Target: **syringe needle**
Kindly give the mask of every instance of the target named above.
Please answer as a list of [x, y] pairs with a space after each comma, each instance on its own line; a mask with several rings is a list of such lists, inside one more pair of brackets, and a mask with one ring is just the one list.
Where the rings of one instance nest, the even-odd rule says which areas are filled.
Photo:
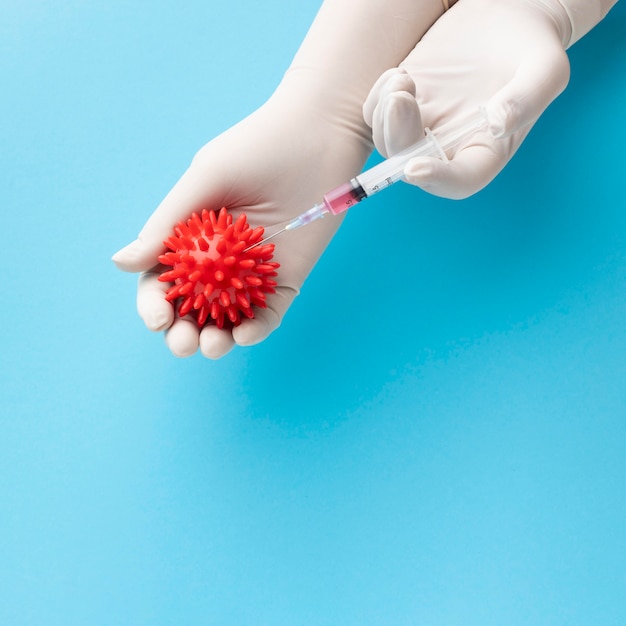
[[266, 243], [266, 242], [275, 237], [283, 232], [284, 232], [288, 229], [285, 227], [280, 230], [276, 232], [249, 246], [242, 251], [245, 252], [251, 249]]
[[330, 210], [323, 204], [317, 204], [310, 209], [292, 219], [281, 229], [260, 241], [249, 246], [243, 252], [265, 243], [269, 240], [286, 231], [293, 230], [309, 223], [325, 216]]

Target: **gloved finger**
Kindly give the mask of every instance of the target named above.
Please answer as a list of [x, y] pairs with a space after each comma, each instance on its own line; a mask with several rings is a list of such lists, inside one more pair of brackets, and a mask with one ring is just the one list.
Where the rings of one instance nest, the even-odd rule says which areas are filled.
[[372, 136], [375, 146], [379, 153], [386, 157], [390, 156], [413, 144], [423, 136], [423, 127], [420, 112], [415, 98], [416, 90], [415, 83], [404, 68], [393, 68], [383, 73], [370, 91], [363, 107], [364, 120], [372, 129]]
[[203, 206], [223, 206], [222, 200], [226, 191], [224, 187], [224, 177], [219, 177], [216, 166], [212, 169], [200, 165], [200, 161], [194, 161], [150, 217], [135, 240], [114, 254], [112, 259], [119, 269], [131, 272], [143, 271], [149, 269], [155, 265], [157, 257], [164, 248], [163, 241], [168, 237], [174, 224], [189, 217], [191, 213], [198, 210]]
[[510, 81], [490, 99], [485, 108], [489, 123], [489, 129], [494, 137], [503, 137], [513, 133], [538, 119], [547, 107], [566, 87], [570, 77], [570, 67], [568, 58], [564, 50], [556, 43], [550, 47], [543, 46], [539, 51], [529, 52], [529, 56], [519, 67]]
[[372, 129], [374, 143], [378, 151], [385, 157], [391, 156], [407, 148], [425, 136], [419, 107], [414, 96], [405, 91], [398, 91], [387, 95], [375, 110]]
[[199, 343], [201, 352], [206, 358], [215, 360], [220, 358], [227, 354], [235, 345], [234, 339], [231, 331], [226, 329], [220, 329], [215, 326], [205, 326], [200, 333]]
[[470, 196], [486, 186], [503, 168], [528, 131], [524, 129], [512, 137], [500, 139], [492, 138], [486, 133], [478, 133], [471, 144], [457, 152], [454, 157], [447, 163], [439, 159], [430, 157], [420, 157], [410, 160], [404, 171], [406, 181], [434, 195], [451, 199], [462, 199]]
[[[381, 100], [392, 91], [396, 91], [403, 90], [415, 96], [415, 84], [404, 68], [397, 67], [386, 70], [377, 80], [370, 90], [363, 105], [362, 111], [364, 121], [370, 128], [373, 126], [374, 112]], [[390, 90], [390, 84], [394, 86]]]
[[148, 329], [157, 332], [169, 328], [174, 320], [174, 308], [165, 298], [165, 291], [171, 285], [158, 281], [159, 272], [147, 272], [141, 274], [138, 281], [137, 298], [136, 302], [138, 314], [144, 322]]
[[253, 345], [259, 343], [268, 337], [272, 332], [278, 328], [287, 310], [292, 303], [298, 292], [297, 290], [285, 287], [278, 287], [275, 294], [268, 296], [266, 309], [259, 308], [255, 310], [255, 317], [251, 319], [246, 319], [238, 326], [233, 329], [232, 334], [235, 341], [238, 345], [245, 346]]
[[175, 356], [183, 358], [193, 355], [197, 351], [199, 344], [199, 331], [195, 320], [187, 317], [176, 318], [171, 326], [165, 333], [165, 340], [168, 347]]

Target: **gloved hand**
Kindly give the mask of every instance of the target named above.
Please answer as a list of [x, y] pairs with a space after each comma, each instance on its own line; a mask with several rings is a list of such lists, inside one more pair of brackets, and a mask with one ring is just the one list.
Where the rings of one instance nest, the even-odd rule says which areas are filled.
[[385, 157], [398, 152], [422, 137], [424, 125], [435, 130], [452, 120], [464, 118], [484, 105], [490, 129], [479, 132], [447, 163], [435, 158], [420, 157], [409, 162], [405, 170], [406, 181], [438, 196], [457, 199], [471, 195], [487, 185], [508, 162], [543, 111], [565, 87], [569, 78], [569, 63], [565, 50], [572, 34], [572, 27], [567, 13], [557, 0], [459, 0], [426, 34], [397, 69], [386, 71], [373, 87], [364, 105], [364, 119], [372, 127], [375, 146]]
[[341, 219], [330, 217], [298, 230], [282, 234], [276, 242], [275, 260], [280, 263], [277, 292], [267, 298], [268, 309], [257, 309], [255, 319], [246, 319], [231, 331], [208, 326], [199, 332], [194, 321], [178, 317], [163, 296], [169, 285], [156, 280], [160, 272], [157, 260], [174, 225], [199, 209], [228, 207], [234, 215], [245, 211], [251, 226], [265, 226], [269, 235], [274, 226], [294, 217], [320, 200], [324, 193], [358, 174], [372, 149], [370, 132], [362, 120], [362, 103], [375, 80], [385, 69], [397, 65], [443, 11], [441, 0], [389, 0], [385, 3], [372, 0], [326, 0], [279, 88], [263, 107], [201, 149], [184, 175], [145, 224], [137, 239], [114, 255], [116, 266], [126, 271], [141, 272], [137, 297], [138, 312], [150, 330], [166, 330], [166, 341], [173, 354], [187, 357], [199, 348], [208, 358], [217, 358], [228, 352], [234, 344], [250, 345], [261, 341], [277, 327], [300, 287], [338, 227]]
[[244, 210], [252, 227], [264, 225], [271, 234], [272, 226], [294, 216], [316, 202], [321, 190], [347, 180], [360, 170], [370, 150], [368, 142], [352, 129], [334, 125], [318, 119], [315, 108], [304, 103], [294, 108], [292, 99], [277, 94], [255, 113], [202, 148], [188, 169], [147, 222], [137, 240], [114, 256], [117, 266], [127, 271], [143, 271], [139, 281], [137, 300], [138, 311], [148, 328], [155, 331], [166, 330], [166, 343], [176, 356], [186, 356], [195, 352], [199, 345], [203, 354], [210, 358], [221, 357], [236, 343], [246, 345], [259, 342], [277, 327], [304, 280], [340, 224], [340, 219], [323, 219], [305, 228], [283, 234], [277, 242], [274, 260], [280, 263], [277, 292], [267, 298], [268, 309], [255, 309], [255, 318], [245, 320], [231, 331], [207, 325], [200, 334], [193, 318], [178, 318], [170, 303], [165, 300], [164, 293], [170, 285], [156, 280], [162, 270], [156, 263], [156, 257], [163, 252], [163, 243], [176, 223], [202, 208], [218, 209], [224, 205], [236, 215]]

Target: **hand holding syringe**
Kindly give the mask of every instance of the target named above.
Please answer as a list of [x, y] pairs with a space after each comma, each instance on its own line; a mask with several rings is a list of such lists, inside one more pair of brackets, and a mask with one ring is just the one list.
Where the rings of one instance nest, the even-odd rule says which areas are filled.
[[283, 232], [297, 229], [329, 214], [338, 215], [365, 199], [389, 187], [396, 182], [404, 178], [404, 171], [409, 161], [416, 157], [424, 156], [437, 157], [447, 162], [447, 152], [453, 152], [464, 143], [476, 132], [487, 125], [486, 115], [481, 111], [463, 122], [452, 125], [435, 134], [427, 128], [423, 139], [404, 150], [385, 160], [332, 190], [323, 196], [323, 201], [289, 221], [283, 228], [250, 247], [255, 247]]

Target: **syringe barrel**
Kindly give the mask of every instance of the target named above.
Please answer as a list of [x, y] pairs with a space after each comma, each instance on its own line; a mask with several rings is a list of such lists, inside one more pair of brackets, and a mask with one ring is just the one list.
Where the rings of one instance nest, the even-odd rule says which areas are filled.
[[402, 179], [404, 176], [404, 170], [409, 160], [418, 156], [440, 156], [442, 151], [433, 135], [429, 133], [424, 139], [405, 150], [394, 155], [362, 173], [357, 176], [356, 179], [368, 197], [388, 187]]
[[442, 155], [443, 153], [432, 133], [428, 132], [426, 137], [406, 150], [387, 159], [360, 174], [347, 183], [342, 184], [324, 195], [324, 204], [332, 214], [338, 215], [368, 197], [402, 179], [405, 166], [409, 160], [415, 156], [428, 155]]
[[364, 199], [390, 186], [403, 178], [404, 169], [408, 161], [415, 156], [428, 155], [441, 155], [442, 152], [432, 134], [428, 133], [424, 139], [410, 148], [387, 159], [360, 174], [347, 183], [342, 184], [324, 195], [323, 200], [325, 205], [332, 214], [338, 215]]

